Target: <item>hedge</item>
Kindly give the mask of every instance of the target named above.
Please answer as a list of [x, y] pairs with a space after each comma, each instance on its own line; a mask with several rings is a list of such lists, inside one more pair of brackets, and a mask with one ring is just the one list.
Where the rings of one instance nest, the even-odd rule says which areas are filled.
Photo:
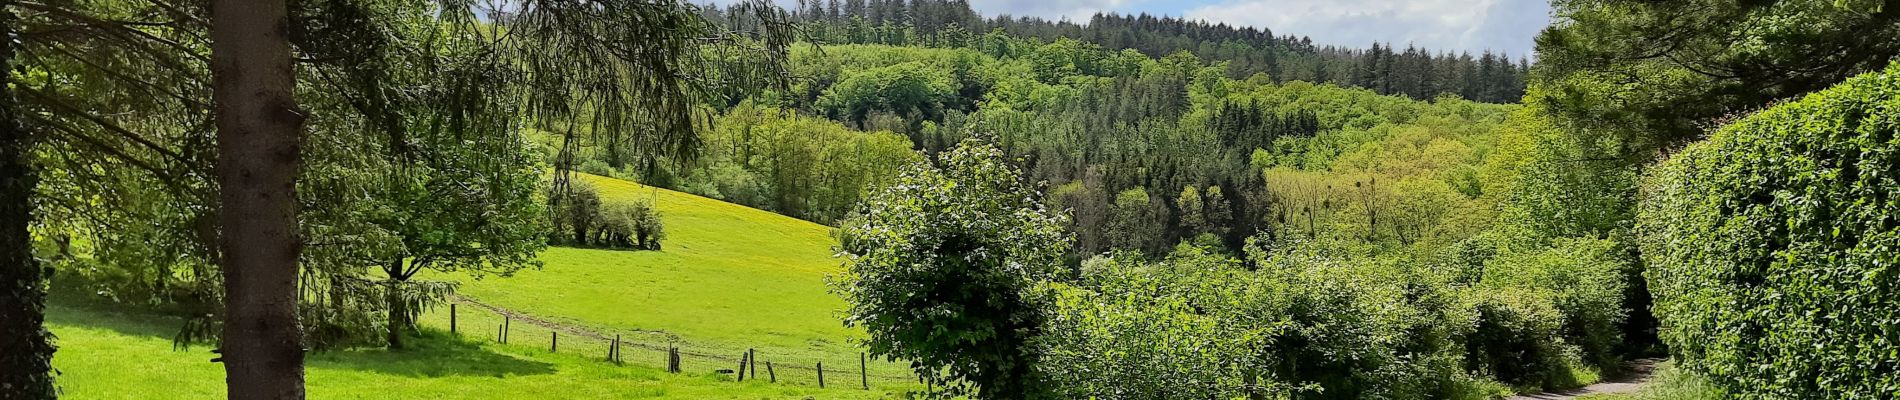
[[1829, 89], [1760, 112], [1718, 129], [1708, 140], [1693, 144], [1650, 171], [1643, 184], [1637, 229], [1663, 339], [1684, 368], [1702, 374], [1742, 398], [1800, 398], [1867, 399], [1900, 397], [1900, 134], [1900, 63], [1878, 72], [1860, 76]]

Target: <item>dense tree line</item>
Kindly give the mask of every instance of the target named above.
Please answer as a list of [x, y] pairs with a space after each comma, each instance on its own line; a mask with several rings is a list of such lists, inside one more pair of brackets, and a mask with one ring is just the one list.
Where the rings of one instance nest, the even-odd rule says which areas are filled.
[[[1314, 45], [1309, 37], [1278, 34], [1267, 28], [1240, 27], [1183, 18], [1148, 15], [1094, 14], [1086, 24], [1002, 15], [985, 19], [964, 0], [800, 0], [792, 12], [811, 40], [827, 43], [946, 47], [982, 47], [981, 37], [993, 31], [1046, 43], [1065, 38], [1080, 40], [1114, 51], [1130, 49], [1155, 57], [1186, 51], [1206, 60], [1227, 62], [1225, 73], [1239, 79], [1261, 72], [1281, 83], [1293, 80], [1368, 88], [1380, 94], [1400, 94], [1416, 99], [1429, 99], [1445, 92], [1481, 102], [1512, 103], [1523, 96], [1530, 65], [1528, 60], [1486, 50], [1478, 54], [1438, 52], [1406, 44], [1402, 50], [1391, 43], [1372, 43], [1369, 49]], [[721, 17], [715, 9], [708, 9], [714, 19]]]
[[[1160, 255], [1187, 238], [1236, 251], [1247, 237], [1263, 231], [1279, 231], [1296, 219], [1305, 228], [1323, 227], [1327, 210], [1289, 207], [1293, 179], [1276, 186], [1267, 172], [1275, 168], [1324, 172], [1344, 156], [1396, 134], [1424, 142], [1421, 156], [1453, 157], [1402, 170], [1392, 165], [1366, 165], [1367, 169], [1394, 169], [1388, 176], [1356, 175], [1366, 189], [1350, 197], [1401, 197], [1376, 203], [1415, 210], [1411, 215], [1429, 216], [1434, 208], [1404, 189], [1435, 188], [1432, 199], [1466, 199], [1480, 196], [1473, 146], [1502, 119], [1505, 109], [1449, 98], [1431, 104], [1362, 90], [1296, 82], [1280, 84], [1260, 76], [1245, 80], [1226, 78], [1218, 67], [1185, 52], [1155, 59], [1132, 52], [1110, 52], [1079, 41], [1063, 40], [1046, 44], [996, 37], [1014, 56], [997, 57], [977, 50], [878, 46], [829, 46], [823, 52], [793, 51], [793, 73], [810, 78], [757, 103], [831, 117], [852, 128], [896, 131], [924, 154], [936, 154], [973, 134], [989, 138], [1020, 166], [1029, 180], [1047, 182], [1047, 201], [1074, 212], [1070, 227], [1078, 237], [1070, 254], [1075, 261], [1119, 247]], [[1419, 220], [1397, 225], [1392, 217], [1374, 223], [1371, 236], [1421, 241]], [[1346, 207], [1343, 190], [1338, 200], [1323, 200], [1315, 193], [1296, 196], [1317, 206]], [[1353, 180], [1311, 181], [1322, 187], [1354, 184]], [[756, 113], [740, 107], [728, 115]]]
[[[870, 331], [873, 354], [916, 360], [915, 369], [947, 394], [989, 398], [1491, 398], [1512, 390], [1567, 387], [1614, 366], [1621, 357], [1625, 259], [1613, 240], [1540, 238], [1507, 225], [1454, 224], [1428, 244], [1404, 246], [1391, 230], [1381, 234], [1370, 213], [1395, 210], [1355, 196], [1338, 197], [1326, 230], [1297, 235], [1253, 234], [1240, 252], [1185, 242], [1158, 259], [1131, 252], [1112, 253], [1071, 265], [1049, 249], [1082, 237], [1064, 233], [1068, 213], [1037, 198], [1024, 171], [1012, 167], [1003, 148], [974, 138], [945, 153], [934, 163], [920, 162], [872, 195], [839, 231], [848, 272], [833, 287], [852, 304], [846, 321]], [[1114, 204], [1138, 211], [1153, 198], [1133, 188], [1115, 196]], [[1492, 200], [1463, 204], [1444, 211], [1480, 213]], [[1343, 194], [1363, 194], [1364, 184], [1341, 188]], [[1325, 180], [1346, 173], [1310, 171]], [[1391, 147], [1410, 138], [1394, 137], [1381, 147]], [[1389, 160], [1384, 155], [1352, 162]]]

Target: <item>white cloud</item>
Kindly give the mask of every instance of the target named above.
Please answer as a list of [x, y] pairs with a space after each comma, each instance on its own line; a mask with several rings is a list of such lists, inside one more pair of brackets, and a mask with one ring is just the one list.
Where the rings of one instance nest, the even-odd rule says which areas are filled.
[[1363, 48], [1375, 41], [1392, 43], [1402, 47], [1408, 42], [1434, 50], [1478, 52], [1487, 49], [1507, 52], [1514, 56], [1529, 55], [1535, 33], [1548, 23], [1548, 5], [1542, 0], [1230, 0], [1220, 3], [1193, 8], [1184, 12], [1188, 18], [1269, 28], [1279, 35], [1291, 34], [1310, 37], [1317, 43]]

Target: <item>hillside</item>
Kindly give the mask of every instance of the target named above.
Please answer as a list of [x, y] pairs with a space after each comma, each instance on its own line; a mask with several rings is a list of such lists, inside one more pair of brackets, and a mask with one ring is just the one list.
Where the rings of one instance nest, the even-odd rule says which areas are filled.
[[[440, 307], [424, 316], [420, 345], [407, 351], [357, 350], [313, 354], [308, 379], [312, 398], [520, 398], [543, 397], [598, 398], [663, 397], [796, 398], [815, 395], [825, 398], [883, 397], [910, 384], [901, 365], [871, 362], [872, 392], [858, 389], [856, 340], [862, 333], [844, 327], [833, 314], [843, 303], [825, 290], [825, 275], [837, 271], [827, 227], [720, 201], [604, 177], [582, 176], [596, 185], [604, 198], [650, 197], [664, 216], [669, 235], [663, 251], [627, 251], [554, 247], [541, 254], [546, 266], [507, 277], [430, 276], [464, 281], [456, 313], [459, 337], [449, 335], [449, 310]], [[51, 328], [63, 344], [55, 360], [69, 398], [220, 398], [224, 390], [221, 365], [205, 362], [211, 356], [204, 346], [174, 352], [170, 338], [181, 322], [175, 319], [80, 306], [69, 300], [49, 309]], [[732, 360], [748, 348], [756, 348], [759, 360], [775, 362], [777, 385], [753, 379], [741, 384], [713, 371], [737, 366]], [[562, 331], [557, 354], [548, 352], [549, 329], [516, 319], [510, 323], [509, 345], [495, 342], [500, 318], [474, 301], [545, 321]], [[621, 367], [603, 361], [608, 345], [577, 333], [625, 334]], [[662, 350], [669, 342], [682, 348], [684, 375], [665, 374]], [[817, 390], [814, 365], [825, 361], [829, 389]]]

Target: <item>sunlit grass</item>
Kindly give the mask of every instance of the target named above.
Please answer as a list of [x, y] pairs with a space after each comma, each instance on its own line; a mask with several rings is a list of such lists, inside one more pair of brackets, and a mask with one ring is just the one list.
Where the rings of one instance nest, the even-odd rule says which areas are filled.
[[[311, 398], [801, 398], [812, 394], [819, 398], [887, 397], [915, 385], [906, 368], [896, 363], [871, 361], [871, 391], [859, 389], [859, 330], [845, 328], [836, 315], [845, 304], [825, 289], [825, 275], [839, 271], [829, 227], [707, 198], [600, 177], [580, 175], [595, 184], [606, 201], [650, 199], [663, 214], [668, 237], [661, 252], [554, 247], [542, 254], [544, 269], [520, 271], [512, 277], [427, 274], [421, 278], [463, 280], [461, 295], [492, 305], [607, 334], [623, 334], [628, 342], [660, 347], [674, 343], [687, 351], [680, 374], [664, 373], [664, 351], [631, 345], [622, 348], [622, 367], [605, 362], [607, 342], [563, 332], [558, 353], [549, 353], [550, 330], [520, 321], [511, 324], [509, 345], [494, 342], [501, 317], [466, 304], [458, 305], [458, 335], [450, 335], [447, 307], [423, 315], [424, 334], [405, 351], [361, 350], [319, 353], [308, 361], [308, 381]], [[50, 324], [61, 339], [55, 362], [68, 398], [222, 398], [223, 371], [204, 347], [174, 352], [169, 339], [181, 322], [147, 315], [109, 314], [94, 308], [55, 306], [50, 311]], [[779, 384], [767, 383], [765, 378], [738, 383], [714, 370], [736, 368], [738, 355], [755, 348], [760, 360], [774, 363]], [[817, 389], [816, 363], [825, 362], [828, 389]]]
[[[456, 337], [431, 329], [404, 351], [359, 350], [316, 353], [307, 360], [307, 388], [310, 399], [460, 399], [607, 398], [885, 398], [894, 394], [884, 390], [864, 391], [854, 386], [823, 389], [798, 384], [770, 384], [760, 381], [732, 382], [730, 377], [691, 369], [682, 374], [669, 374], [658, 368], [636, 365], [617, 366], [579, 353], [548, 353], [546, 348], [521, 344], [502, 345], [470, 336]], [[223, 365], [212, 363], [208, 346], [175, 351], [169, 338], [179, 325], [178, 320], [55, 305], [48, 309], [49, 325], [60, 341], [55, 363], [64, 399], [208, 399], [225, 397]]]
[[[470, 278], [461, 274], [425, 276], [463, 280], [459, 293], [485, 303], [599, 331], [625, 334], [628, 341], [663, 346], [671, 342], [691, 351], [735, 357], [749, 349], [757, 349], [762, 359], [809, 368], [822, 361], [831, 369], [848, 369], [855, 385], [862, 331], [845, 327], [837, 315], [846, 305], [826, 289], [825, 276], [843, 270], [840, 260], [834, 257], [830, 227], [707, 198], [609, 178], [577, 174], [595, 185], [606, 202], [651, 199], [663, 215], [667, 237], [660, 252], [553, 247], [541, 255], [545, 265], [541, 270], [523, 270], [511, 277]], [[909, 370], [900, 364], [872, 361], [871, 374], [913, 382]], [[446, 309], [436, 309], [423, 320], [434, 326], [447, 327]], [[485, 318], [473, 307], [462, 307], [462, 318]], [[476, 331], [491, 337], [495, 324], [484, 320]], [[660, 366], [664, 356], [655, 353], [639, 361]]]

